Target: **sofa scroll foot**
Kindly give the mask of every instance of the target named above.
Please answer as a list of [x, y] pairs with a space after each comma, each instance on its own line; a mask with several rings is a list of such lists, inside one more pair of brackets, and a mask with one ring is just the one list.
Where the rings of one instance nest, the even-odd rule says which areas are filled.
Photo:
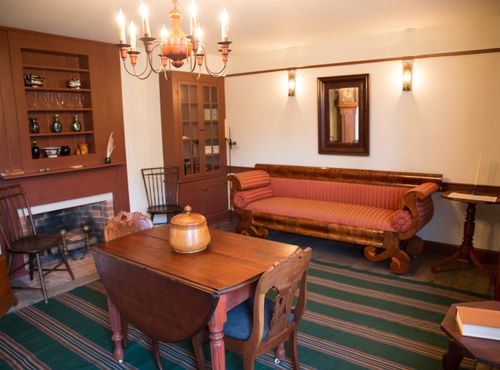
[[397, 252], [396, 253], [391, 259], [390, 266], [389, 264], [390, 271], [396, 274], [403, 274], [407, 272], [409, 268], [409, 261], [410, 263], [409, 257], [407, 253], [401, 250]]
[[[399, 240], [396, 234], [387, 232], [384, 235], [384, 242], [383, 246], [379, 247], [373, 245], [369, 245], [364, 248], [364, 256], [369, 260], [373, 262], [377, 262], [390, 259], [390, 263], [389, 267], [391, 272], [398, 274], [404, 274], [408, 269], [410, 260], [407, 253], [399, 248]], [[383, 250], [377, 254], [377, 248], [381, 249]]]

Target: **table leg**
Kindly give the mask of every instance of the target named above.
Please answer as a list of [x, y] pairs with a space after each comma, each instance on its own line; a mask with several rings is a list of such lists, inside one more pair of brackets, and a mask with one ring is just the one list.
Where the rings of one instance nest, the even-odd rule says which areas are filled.
[[217, 306], [208, 324], [210, 343], [211, 356], [212, 360], [212, 370], [225, 370], [225, 353], [224, 334], [223, 330], [224, 324], [227, 320], [227, 315], [226, 298], [223, 294], [219, 299]]
[[466, 258], [472, 262], [472, 264], [482, 271], [488, 274], [493, 283], [494, 283], [495, 278], [492, 272], [485, 267], [478, 259], [475, 253], [473, 243], [473, 239], [475, 228], [475, 219], [476, 207], [475, 203], [468, 203], [464, 225], [463, 242], [456, 253], [440, 262], [432, 266], [431, 271], [435, 273], [439, 271], [441, 267], [458, 259]]
[[121, 330], [122, 323], [120, 313], [115, 305], [108, 296], [107, 300], [108, 302], [108, 306], [110, 318], [112, 332], [112, 336], [111, 338], [114, 343], [114, 357], [117, 361], [121, 363], [123, 362], [124, 352], [122, 346], [122, 340], [123, 338]]
[[449, 344], [448, 351], [444, 353], [442, 360], [443, 370], [454, 370], [458, 368], [464, 356], [461, 349], [454, 341], [450, 339]]

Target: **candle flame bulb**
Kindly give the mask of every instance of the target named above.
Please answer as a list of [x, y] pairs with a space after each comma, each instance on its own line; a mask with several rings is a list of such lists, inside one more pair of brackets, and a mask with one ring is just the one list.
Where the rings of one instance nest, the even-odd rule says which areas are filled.
[[228, 28], [229, 16], [225, 8], [224, 8], [220, 15], [221, 27], [221, 31], [222, 41], [228, 41]]
[[131, 46], [131, 50], [135, 50], [136, 48], [136, 38], [137, 30], [135, 25], [133, 21], [131, 21], [128, 28], [130, 38]]
[[148, 16], [149, 14], [148, 8], [145, 4], [145, 3], [141, 1], [140, 8], [140, 13], [142, 20], [144, 36], [149, 38], [151, 34], [150, 29]]
[[160, 32], [160, 37], [162, 44], [167, 40], [168, 36], [168, 31], [164, 24], [162, 26]]
[[190, 22], [190, 32], [192, 36], [194, 34], [196, 30], [198, 25], [197, 23], [197, 19], [198, 9], [196, 3], [193, 1], [192, 0], [189, 6]]
[[119, 27], [119, 40], [120, 44], [125, 44], [126, 42], [126, 34], [125, 30], [126, 20], [124, 15], [122, 11], [122, 9], [120, 9], [117, 15], [116, 20], [117, 23]]

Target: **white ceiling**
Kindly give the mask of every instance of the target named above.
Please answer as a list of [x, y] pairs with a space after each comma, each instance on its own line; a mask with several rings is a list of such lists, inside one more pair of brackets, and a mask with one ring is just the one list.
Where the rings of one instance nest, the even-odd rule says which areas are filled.
[[[306, 1], [282, 0], [197, 0], [200, 22], [206, 36], [208, 52], [215, 52], [216, 37], [220, 37], [219, 14], [225, 5], [230, 17], [230, 37], [234, 54], [263, 52], [283, 48], [330, 43], [340, 38], [350, 38], [401, 31], [410, 28], [427, 28], [476, 21], [490, 17], [500, 16], [500, 0], [312, 0]], [[0, 0], [0, 25], [101, 41], [117, 43], [118, 33], [114, 18], [121, 7], [129, 21], [132, 16], [136, 24], [141, 24], [138, 12], [139, 0]], [[160, 25], [164, 23], [169, 26], [168, 11], [171, 7], [170, 0], [145, 0], [150, 10], [152, 35], [158, 37]], [[187, 10], [190, 0], [180, 0], [180, 10], [184, 13], [183, 28], [185, 32], [189, 31]]]

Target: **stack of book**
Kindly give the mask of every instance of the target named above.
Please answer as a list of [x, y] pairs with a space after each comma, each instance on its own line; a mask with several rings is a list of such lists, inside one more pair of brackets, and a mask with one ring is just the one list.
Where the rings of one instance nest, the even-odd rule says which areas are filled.
[[469, 336], [489, 339], [500, 340], [500, 310], [497, 310], [460, 306], [457, 307], [456, 321], [463, 336]]

